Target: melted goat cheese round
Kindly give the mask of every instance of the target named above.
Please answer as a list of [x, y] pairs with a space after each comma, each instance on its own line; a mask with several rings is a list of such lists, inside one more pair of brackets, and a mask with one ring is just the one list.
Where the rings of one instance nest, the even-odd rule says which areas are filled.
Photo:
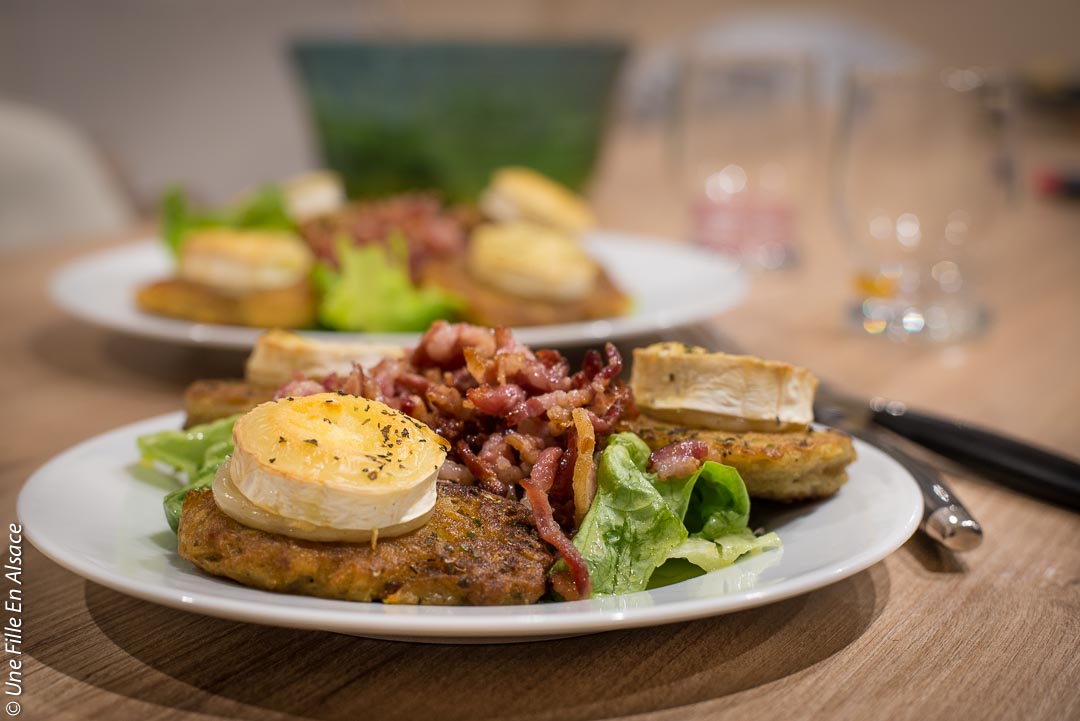
[[219, 506], [228, 515], [249, 526], [308, 540], [364, 541], [376, 532], [383, 537], [405, 533], [426, 521], [435, 503], [438, 471], [446, 457], [448, 443], [422, 423], [383, 404], [353, 396], [326, 393], [265, 403], [238, 419], [233, 430], [235, 451], [214, 480], [214, 494]]

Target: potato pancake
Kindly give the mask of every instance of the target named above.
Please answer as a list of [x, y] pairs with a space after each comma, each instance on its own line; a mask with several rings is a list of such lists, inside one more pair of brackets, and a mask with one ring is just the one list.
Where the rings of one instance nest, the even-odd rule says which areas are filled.
[[368, 544], [310, 542], [248, 528], [220, 511], [210, 490], [190, 492], [185, 500], [178, 530], [179, 555], [204, 571], [264, 590], [354, 601], [438, 605], [501, 605], [534, 603], [546, 592], [546, 572], [555, 559], [534, 528], [531, 511], [520, 503], [490, 494], [476, 487], [440, 481], [436, 505], [429, 521], [414, 532]]
[[242, 380], [223, 380], [209, 379], [195, 381], [188, 386], [184, 395], [184, 402], [186, 414], [185, 428], [210, 422], [239, 413], [246, 413], [261, 403], [271, 400], [276, 389], [256, 386]]
[[833, 430], [807, 430], [781, 433], [717, 431], [685, 428], [642, 416], [637, 419], [623, 422], [617, 430], [637, 433], [654, 451], [676, 441], [697, 440], [705, 442], [709, 448], [707, 459], [734, 467], [738, 470], [751, 497], [788, 502], [817, 499], [832, 496], [847, 480], [846, 468], [856, 457], [851, 438], [846, 434]]
[[312, 286], [307, 280], [289, 287], [249, 292], [239, 295], [232, 295], [208, 286], [176, 278], [154, 282], [142, 287], [136, 292], [136, 304], [140, 310], [153, 314], [201, 323], [235, 325], [269, 328], [305, 328], [313, 326], [316, 320], [316, 299]]

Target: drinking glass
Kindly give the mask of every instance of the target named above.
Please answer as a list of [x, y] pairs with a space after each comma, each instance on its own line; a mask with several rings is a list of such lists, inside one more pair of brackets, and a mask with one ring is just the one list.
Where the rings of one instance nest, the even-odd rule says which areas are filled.
[[963, 339], [983, 329], [988, 316], [977, 295], [975, 282], [996, 205], [1004, 199], [1010, 173], [1004, 141], [1004, 88], [978, 69], [929, 70], [922, 68], [897, 71], [857, 71], [850, 73], [842, 102], [833, 167], [834, 208], [841, 228], [850, 242], [858, 268], [854, 282], [858, 296], [851, 315], [866, 332], [897, 338], [925, 338], [939, 342]]
[[674, 156], [690, 203], [690, 236], [693, 241], [741, 259], [748, 267], [770, 269], [792, 264], [797, 256], [800, 202], [805, 196], [815, 134], [815, 101], [812, 60], [806, 55], [743, 55], [698, 48], [690, 52], [685, 61], [678, 98]]

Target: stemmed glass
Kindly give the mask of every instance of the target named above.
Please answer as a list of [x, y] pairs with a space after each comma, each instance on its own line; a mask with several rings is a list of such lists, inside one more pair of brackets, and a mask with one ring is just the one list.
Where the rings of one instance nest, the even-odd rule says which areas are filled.
[[832, 191], [837, 222], [849, 241], [858, 267], [854, 283], [859, 296], [852, 315], [865, 332], [899, 338], [919, 337], [939, 341], [961, 340], [983, 329], [988, 316], [977, 295], [974, 282], [997, 204], [1004, 198], [1011, 172], [1004, 141], [1005, 93], [985, 72], [971, 68], [934, 71], [921, 68], [898, 71], [857, 71], [850, 73], [842, 101], [833, 166]]
[[815, 137], [816, 103], [812, 60], [806, 55], [750, 55], [695, 48], [685, 56], [678, 101], [674, 154], [682, 184], [689, 199], [690, 236], [693, 241], [741, 259], [748, 267], [768, 269], [791, 265], [797, 257], [799, 218], [808, 189], [807, 179]]

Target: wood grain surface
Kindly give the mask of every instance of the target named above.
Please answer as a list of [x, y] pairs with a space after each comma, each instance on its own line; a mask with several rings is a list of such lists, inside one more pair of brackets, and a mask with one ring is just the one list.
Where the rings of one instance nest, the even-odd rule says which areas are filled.
[[[954, 488], [987, 530], [979, 550], [954, 557], [918, 534], [884, 562], [831, 587], [767, 607], [701, 621], [548, 642], [502, 646], [424, 646], [240, 624], [175, 611], [121, 595], [66, 572], [27, 545], [25, 689], [22, 718], [39, 719], [441, 719], [714, 719], [719, 718], [1080, 719], [1080, 516], [1021, 496], [977, 477], [953, 477]], [[987, 335], [953, 347], [902, 345], [856, 334], [842, 320], [851, 274], [840, 244], [822, 222], [812, 226], [799, 268], [756, 278], [747, 303], [718, 320], [724, 331], [755, 354], [798, 362], [852, 393], [890, 395], [928, 409], [964, 417], [1075, 456], [1080, 452], [1080, 241], [1080, 207], [1026, 201], [1002, 216], [1000, 240], [988, 245], [982, 289], [995, 314]], [[51, 307], [45, 289], [51, 271], [86, 247], [7, 255], [0, 266], [0, 350], [6, 383], [0, 490], [0, 525], [14, 521], [14, 501], [20, 485], [34, 468], [69, 445], [119, 425], [178, 408], [183, 386], [198, 377], [239, 375], [244, 357], [127, 338], [86, 326]], [[604, 167], [596, 194], [600, 212], [611, 226], [677, 233], [676, 208], [639, 169], [650, 151], [643, 139], [624, 136]]]

